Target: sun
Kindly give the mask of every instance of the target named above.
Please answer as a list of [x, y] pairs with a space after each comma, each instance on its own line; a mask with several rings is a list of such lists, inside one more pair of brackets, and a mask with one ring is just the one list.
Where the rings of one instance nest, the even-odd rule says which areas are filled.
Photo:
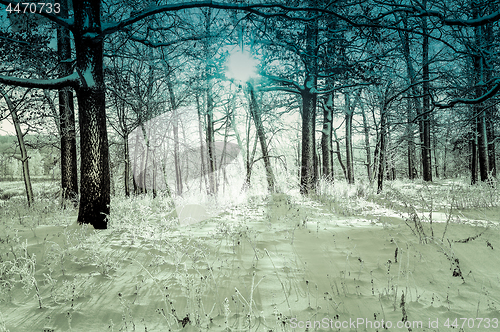
[[235, 80], [245, 82], [256, 75], [256, 68], [257, 62], [250, 54], [246, 52], [236, 51], [231, 54], [228, 60], [227, 67], [227, 77]]

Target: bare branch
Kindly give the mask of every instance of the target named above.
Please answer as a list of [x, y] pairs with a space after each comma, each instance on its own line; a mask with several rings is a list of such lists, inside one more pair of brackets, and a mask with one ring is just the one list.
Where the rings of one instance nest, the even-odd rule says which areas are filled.
[[77, 87], [80, 83], [80, 78], [77, 73], [73, 73], [70, 75], [62, 78], [41, 80], [39, 79], [30, 79], [20, 78], [8, 76], [4, 76], [0, 75], [0, 83], [21, 87], [30, 88], [53, 89], [57, 89], [68, 86]]
[[406, 12], [411, 14], [415, 14], [419, 17], [435, 17], [439, 19], [444, 25], [452, 26], [456, 26], [473, 27], [482, 26], [491, 23], [497, 22], [500, 18], [500, 10], [488, 15], [479, 18], [463, 20], [461, 19], [451, 19], [447, 18], [443, 13], [433, 10], [428, 10], [415, 6], [409, 5], [405, 5], [396, 3], [378, 2], [381, 4], [394, 7], [400, 7], [386, 13], [379, 15], [378, 19], [393, 13], [394, 12]]
[[140, 43], [146, 46], [154, 48], [167, 47], [181, 42], [192, 41], [196, 41], [201, 40], [205, 38], [209, 38], [212, 36], [196, 36], [181, 38], [172, 41], [160, 43], [155, 43], [145, 39], [132, 36], [130, 36], [129, 39]]
[[[139, 21], [149, 16], [165, 12], [169, 12], [197, 8], [208, 8], [232, 10], [239, 10], [253, 13], [262, 17], [275, 17], [279, 16], [302, 21], [311, 21], [317, 19], [317, 17], [291, 17], [287, 15], [287, 12], [299, 12], [314, 11], [335, 16], [355, 26], [360, 26], [357, 23], [333, 11], [319, 8], [305, 7], [293, 7], [275, 3], [265, 4], [254, 4], [250, 5], [244, 4], [235, 4], [215, 2], [210, 0], [187, 2], [179, 4], [171, 4], [160, 6], [153, 6], [138, 13], [129, 18], [116, 23], [108, 24], [99, 37], [101, 38], [105, 35], [111, 34]], [[284, 12], [272, 13], [267, 13], [257, 10], [259, 9], [280, 9]]]
[[452, 100], [447, 103], [444, 104], [440, 103], [434, 103], [435, 106], [439, 108], [450, 108], [459, 103], [471, 105], [472, 104], [478, 104], [483, 102], [491, 98], [497, 94], [500, 90], [500, 79], [497, 78], [494, 82], [494, 86], [487, 92], [481, 96], [477, 98], [472, 99], [462, 98], [457, 98]]

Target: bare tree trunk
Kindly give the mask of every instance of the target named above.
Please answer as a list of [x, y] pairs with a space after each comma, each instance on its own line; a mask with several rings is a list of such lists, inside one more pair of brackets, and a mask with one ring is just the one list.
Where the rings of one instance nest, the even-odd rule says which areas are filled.
[[[307, 71], [304, 83], [304, 88], [301, 92], [302, 100], [302, 150], [301, 173], [300, 190], [301, 194], [309, 194], [314, 192], [317, 179], [315, 169], [315, 163], [316, 145], [315, 138], [316, 110], [317, 96], [316, 92], [317, 82], [317, 59], [316, 55], [317, 49], [317, 38], [318, 32], [317, 19], [306, 24], [305, 34], [306, 36], [306, 53], [304, 61]], [[310, 0], [309, 3], [314, 6], [316, 1]]]
[[107, 229], [107, 216], [109, 215], [110, 191], [109, 152], [106, 122], [105, 103], [105, 91], [103, 67], [103, 39], [93, 39], [92, 36], [101, 32], [100, 11], [100, 2], [96, 0], [73, 1], [75, 16], [75, 27], [73, 31], [77, 56], [77, 70], [84, 81], [77, 91], [81, 140], [81, 194], [78, 220], [79, 224], [90, 223], [97, 229]]
[[[72, 88], [66, 87], [58, 90], [59, 106], [59, 119], [61, 154], [61, 182], [63, 205], [65, 207], [65, 201], [71, 202], [74, 206], [78, 206], [78, 189], [77, 166], [76, 137], [74, 108]], [[69, 30], [59, 25], [57, 31], [57, 50], [60, 70], [59, 77], [65, 77], [73, 72], [71, 61], [71, 51], [70, 34]], [[60, 17], [64, 18], [68, 17], [68, 0], [57, 0], [60, 4]]]
[[380, 145], [379, 149], [380, 153], [379, 160], [378, 179], [377, 184], [377, 194], [381, 193], [383, 189], [383, 181], [384, 177], [386, 160], [385, 161], [386, 149], [386, 145], [385, 141], [386, 137], [386, 111], [384, 106], [381, 110], [380, 135]]
[[[228, 119], [227, 119], [225, 127], [224, 139], [223, 143], [223, 147], [220, 158], [219, 163], [221, 166], [219, 170], [219, 178], [218, 182], [220, 183], [222, 181], [223, 195], [226, 191], [226, 182], [227, 184], [226, 168], [223, 166], [226, 165], [227, 157], [227, 141], [230, 123], [229, 125], [229, 114], [227, 114]], [[222, 172], [222, 179], [221, 181], [220, 178], [220, 172]], [[232, 110], [228, 110], [229, 113]]]
[[[419, 95], [416, 83], [416, 75], [410, 54], [410, 42], [409, 33], [406, 31], [399, 31], [402, 42], [403, 55], [405, 59], [408, 78], [409, 78], [409, 82], [412, 86], [411, 93], [412, 99], [408, 101], [407, 123], [406, 132], [407, 130], [408, 150], [408, 175], [409, 179], [413, 179], [417, 178], [418, 174], [415, 164], [416, 157], [414, 137], [414, 126], [412, 122], [415, 113], [418, 115], [422, 114], [421, 106], [417, 96]], [[421, 142], [423, 142], [423, 128], [421, 119], [419, 119], [419, 123]], [[408, 30], [407, 18], [403, 17], [404, 28]], [[412, 112], [414, 108], [415, 112]]]
[[[430, 110], [430, 86], [429, 63], [429, 42], [427, 22], [427, 17], [423, 17], [422, 21], [423, 43], [422, 41], [423, 53], [423, 66], [422, 70], [423, 88], [423, 107], [421, 116], [421, 120], [423, 129], [422, 136], [422, 151], [423, 173], [423, 177], [424, 181], [432, 181], [432, 170], [431, 147], [431, 133]], [[422, 6], [426, 9], [427, 0], [423, 0]]]
[[336, 151], [334, 151], [336, 154], [340, 165], [343, 171], [344, 177], [347, 181], [347, 171], [345, 166], [342, 160], [340, 144], [336, 133], [336, 131], [333, 127], [333, 132], [335, 140], [336, 146]]
[[479, 115], [477, 120], [478, 146], [478, 150], [480, 177], [483, 182], [488, 181], [489, 171], [488, 150], [488, 146], [486, 126], [485, 111], [483, 110], [479, 110]]
[[28, 206], [32, 205], [34, 200], [33, 197], [33, 193], [30, 176], [27, 152], [24, 140], [24, 136], [21, 129], [19, 119], [17, 114], [17, 110], [11, 100], [3, 89], [0, 89], [0, 94], [2, 94], [6, 102], [11, 114], [12, 119], [15, 129], [20, 149], [21, 157], [15, 157], [22, 162], [23, 176], [27, 198]]
[[179, 126], [177, 110], [178, 107], [175, 96], [172, 83], [169, 77], [167, 79], [167, 89], [169, 93], [172, 117], [173, 127], [174, 153], [174, 163], [176, 183], [176, 191], [177, 195], [182, 195], [183, 189], [183, 185], [181, 168], [180, 155], [180, 141], [178, 127]]
[[471, 130], [472, 134], [472, 137], [470, 141], [471, 159], [470, 163], [471, 177], [471, 184], [473, 184], [477, 183], [478, 163], [478, 157], [477, 148], [478, 142], [476, 130], [477, 128], [477, 119], [472, 122], [472, 126]]
[[493, 178], [497, 176], [496, 155], [495, 141], [496, 141], [493, 117], [493, 112], [496, 107], [490, 107], [488, 110], [488, 120], [486, 124], [487, 128], [488, 146], [488, 152], [489, 168]]
[[437, 139], [435, 131], [433, 134], [433, 145], [432, 143], [433, 148], [434, 162], [435, 174], [436, 178], [439, 178], [439, 171], [438, 156]]
[[254, 159], [257, 147], [258, 138], [256, 134], [253, 146], [251, 153], [250, 152], [250, 132], [251, 126], [250, 122], [251, 120], [249, 115], [247, 123], [246, 143], [247, 152], [245, 164], [246, 173], [245, 180], [242, 190], [248, 189], [250, 187], [252, 170]]
[[[491, 176], [495, 178], [497, 174], [496, 163], [495, 137], [494, 120], [494, 115], [497, 110], [496, 105], [490, 106], [486, 109], [486, 127], [488, 146], [488, 151], [489, 171], [491, 172]], [[491, 23], [484, 26], [484, 33], [486, 54], [491, 53], [492, 49], [495, 45], [496, 41], [495, 36], [493, 32], [493, 27]], [[485, 81], [489, 82], [493, 75], [493, 69], [491, 65], [485, 68]], [[489, 14], [498, 9], [498, 6], [493, 3], [488, 3], [488, 14]]]
[[333, 94], [329, 95], [325, 105], [323, 105], [323, 125], [321, 142], [322, 152], [322, 166], [323, 178], [333, 182], [334, 178], [333, 169], [333, 156], [332, 139], [333, 117]]
[[130, 195], [130, 155], [128, 139], [130, 133], [126, 132], [123, 137], [124, 149], [124, 180], [125, 194], [128, 198]]
[[361, 104], [361, 109], [363, 121], [364, 134], [365, 138], [366, 163], [367, 173], [368, 179], [370, 183], [373, 181], [373, 177], [372, 173], [371, 164], [372, 163], [371, 158], [370, 136], [368, 123], [366, 117], [365, 111], [362, 102]]
[[207, 98], [206, 121], [206, 130], [207, 128], [206, 137], [206, 142], [208, 153], [208, 160], [207, 158], [208, 166], [208, 175], [209, 185], [208, 194], [213, 196], [216, 192], [217, 185], [216, 182], [216, 176], [215, 172], [216, 168], [216, 158], [214, 149], [215, 149], [214, 129], [213, 114], [213, 100], [211, 94], [210, 88], [208, 88], [207, 93]]
[[352, 122], [354, 111], [354, 109], [351, 109], [349, 93], [345, 93], [345, 108], [346, 106], [345, 115], [345, 119], [346, 141], [346, 156], [347, 180], [349, 184], [354, 184], [354, 170], [353, 161], [352, 138]]
[[198, 121], [199, 136], [200, 144], [200, 154], [201, 154], [200, 158], [201, 162], [200, 179], [200, 190], [203, 186], [203, 182], [204, 180], [205, 188], [209, 188], [208, 187], [206, 167], [205, 161], [206, 163], [206, 157], [205, 150], [203, 142], [204, 141], [203, 134], [203, 128], [202, 113], [201, 106], [199, 100], [199, 96], [197, 93], [196, 98], [197, 107]]
[[[387, 179], [393, 181], [396, 179], [395, 160], [395, 156], [394, 149], [392, 146], [391, 132], [389, 128], [387, 128], [386, 131], [386, 147], [385, 147], [387, 175]], [[385, 127], [388, 127], [387, 123]]]
[[249, 82], [248, 85], [250, 97], [250, 112], [253, 118], [260, 144], [264, 162], [265, 165], [266, 177], [268, 185], [268, 190], [271, 194], [277, 190], [276, 186], [274, 174], [271, 165], [268, 150], [265, 134], [265, 130], [261, 118], [261, 114], [259, 109], [255, 98], [253, 86]]
[[378, 171], [379, 167], [380, 149], [380, 130], [375, 119], [375, 112], [373, 107], [372, 109], [373, 121], [374, 121], [376, 132], [376, 141], [374, 153], [373, 170], [373, 179], [377, 178]]
[[[486, 123], [486, 112], [484, 104], [476, 104], [474, 107], [474, 116], [476, 119], [476, 125], [478, 158], [480, 177], [481, 181], [487, 181], [489, 173], [488, 150], [487, 132]], [[474, 70], [475, 98], [481, 97], [484, 91], [481, 85], [484, 80], [485, 69], [484, 66], [484, 60], [479, 52], [483, 46], [483, 32], [481, 27], [474, 27], [475, 37], [475, 45], [477, 54], [473, 56]], [[479, 3], [476, 1], [472, 1], [471, 5], [473, 20], [479, 17], [478, 9]]]
[[411, 121], [414, 116], [414, 111], [413, 113], [411, 105], [417, 101], [414, 98], [413, 101], [409, 98], [408, 102], [407, 119], [406, 129], [407, 145], [408, 143], [407, 151], [408, 177], [411, 181], [416, 178], [418, 174], [415, 165], [416, 154], [415, 150], [414, 131], [414, 126]]
[[448, 122], [445, 136], [444, 157], [443, 155], [443, 177], [446, 178], [447, 178], [447, 161], [448, 153], [450, 138], [450, 125]]

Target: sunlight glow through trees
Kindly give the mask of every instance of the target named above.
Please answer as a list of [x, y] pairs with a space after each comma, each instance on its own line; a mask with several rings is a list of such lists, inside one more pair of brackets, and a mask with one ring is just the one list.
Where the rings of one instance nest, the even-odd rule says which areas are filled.
[[233, 53], [232, 53], [228, 61], [227, 68], [227, 77], [236, 80], [244, 82], [248, 81], [252, 77], [256, 76], [256, 69], [257, 61], [247, 52], [238, 51]]

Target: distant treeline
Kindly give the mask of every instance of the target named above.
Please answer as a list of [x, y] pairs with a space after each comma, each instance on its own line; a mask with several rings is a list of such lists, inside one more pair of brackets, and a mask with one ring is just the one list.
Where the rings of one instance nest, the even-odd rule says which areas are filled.
[[[29, 165], [31, 177], [35, 180], [40, 179], [54, 179], [61, 175], [58, 167], [59, 161], [58, 155], [53, 153], [52, 149], [49, 144], [40, 144], [45, 139], [37, 135], [26, 135], [25, 140], [33, 147], [28, 149]], [[20, 154], [16, 136], [0, 136], [0, 181], [13, 180], [22, 180], [22, 167], [20, 159], [19, 161]]]

